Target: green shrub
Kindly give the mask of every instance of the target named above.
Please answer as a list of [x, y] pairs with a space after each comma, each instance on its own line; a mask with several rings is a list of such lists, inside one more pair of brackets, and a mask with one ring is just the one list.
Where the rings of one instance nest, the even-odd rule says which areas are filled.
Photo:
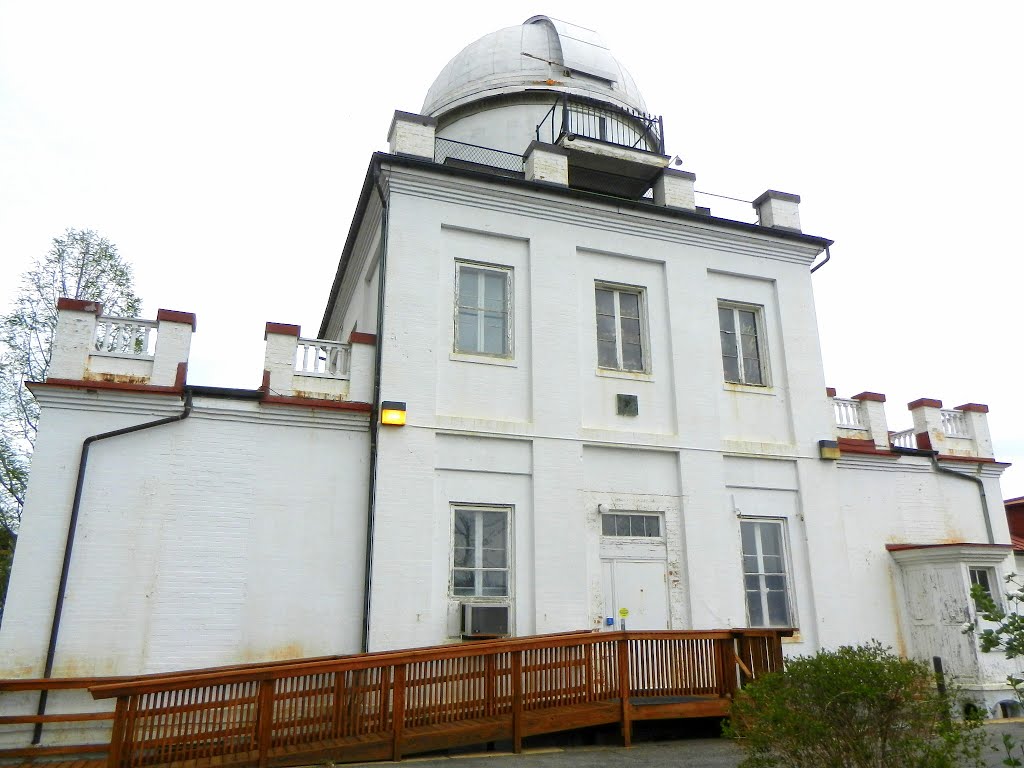
[[730, 721], [724, 726], [726, 735], [738, 738], [747, 755], [740, 768], [958, 768], [979, 764], [983, 738], [978, 718], [957, 719], [951, 697], [938, 694], [931, 671], [925, 664], [900, 658], [876, 642], [788, 660], [785, 671], [771, 674], [746, 686], [733, 701]]

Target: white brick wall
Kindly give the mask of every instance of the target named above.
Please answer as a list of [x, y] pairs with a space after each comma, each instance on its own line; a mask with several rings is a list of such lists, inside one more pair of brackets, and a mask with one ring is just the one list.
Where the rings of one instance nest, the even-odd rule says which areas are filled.
[[[196, 397], [193, 414], [183, 422], [92, 444], [54, 671], [55, 676], [135, 674], [277, 658], [289, 658], [358, 651], [360, 639], [368, 445], [365, 414], [261, 405], [252, 401]], [[42, 670], [82, 440], [88, 435], [177, 413], [183, 407], [178, 397], [84, 392], [54, 388], [37, 390], [44, 418], [34, 458], [33, 478], [15, 560], [0, 646], [0, 665], [6, 676], [38, 676]]]

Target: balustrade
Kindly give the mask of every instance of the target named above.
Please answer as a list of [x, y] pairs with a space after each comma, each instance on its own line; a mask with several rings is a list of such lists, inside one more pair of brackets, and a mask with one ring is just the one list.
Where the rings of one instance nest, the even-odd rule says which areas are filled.
[[105, 316], [100, 316], [97, 320], [97, 328], [94, 355], [149, 360], [154, 359], [157, 336], [157, 321]]
[[962, 438], [970, 438], [966, 417], [962, 411], [944, 409], [940, 411], [940, 418], [943, 431], [947, 437]]
[[860, 403], [856, 400], [833, 397], [833, 403], [834, 415], [836, 426], [843, 429], [855, 429], [862, 430], [866, 428], [861, 419], [861, 414]]
[[917, 447], [915, 434], [913, 428], [893, 433], [891, 439], [894, 446], [907, 449], [916, 449]]
[[349, 345], [340, 342], [315, 339], [304, 339], [300, 338], [297, 344], [295, 366], [295, 373], [299, 375], [327, 378], [344, 379], [349, 379], [351, 349]]

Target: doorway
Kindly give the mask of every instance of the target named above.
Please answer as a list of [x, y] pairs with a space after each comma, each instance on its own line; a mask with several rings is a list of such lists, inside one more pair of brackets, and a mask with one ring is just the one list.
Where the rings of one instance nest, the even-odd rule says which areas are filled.
[[[664, 630], [670, 628], [666, 563], [664, 559], [636, 559], [615, 558], [601, 560], [606, 624], [606, 629], [620, 629], [624, 619], [626, 630]], [[607, 617], [614, 618], [614, 626], [607, 626]]]

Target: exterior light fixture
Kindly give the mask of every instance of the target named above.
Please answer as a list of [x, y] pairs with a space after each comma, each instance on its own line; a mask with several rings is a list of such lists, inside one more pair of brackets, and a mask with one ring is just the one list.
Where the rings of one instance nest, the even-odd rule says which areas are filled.
[[838, 460], [840, 457], [840, 449], [837, 441], [831, 440], [819, 440], [819, 444], [820, 458], [826, 460]]
[[380, 423], [384, 425], [399, 426], [404, 426], [406, 423], [406, 403], [398, 401], [382, 401], [380, 408]]

